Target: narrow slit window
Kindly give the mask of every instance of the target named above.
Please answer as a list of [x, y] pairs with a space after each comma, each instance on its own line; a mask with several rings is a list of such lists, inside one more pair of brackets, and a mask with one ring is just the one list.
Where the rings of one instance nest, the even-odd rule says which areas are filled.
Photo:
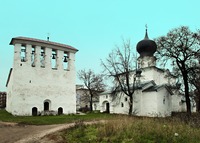
[[121, 103], [121, 107], [124, 107], [124, 105], [122, 101]]

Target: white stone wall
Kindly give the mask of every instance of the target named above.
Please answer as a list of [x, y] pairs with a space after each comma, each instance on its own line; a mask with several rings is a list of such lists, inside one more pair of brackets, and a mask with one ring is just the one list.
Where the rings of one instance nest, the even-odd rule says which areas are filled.
[[175, 84], [176, 80], [176, 79], [170, 76], [167, 76], [166, 73], [164, 73], [153, 67], [150, 68], [142, 69], [141, 80], [141, 81], [145, 82], [143, 81], [147, 81], [154, 80], [154, 81], [157, 85], [168, 84], [168, 83], [171, 84]]
[[31, 61], [32, 45], [26, 45], [26, 62], [21, 62], [20, 56], [21, 48], [21, 44], [15, 44], [14, 53], [14, 58], [13, 69], [7, 88], [7, 94], [8, 92], [7, 101], [7, 105], [6, 110], [11, 113], [15, 115], [32, 115], [32, 108], [35, 107], [38, 109], [38, 112], [42, 112], [44, 109], [44, 102], [49, 100], [49, 110], [59, 111], [58, 110], [59, 107], [63, 108], [63, 113], [66, 114], [72, 113], [76, 113], [76, 101], [75, 80], [75, 76], [76, 78], [75, 71], [75, 53], [70, 52], [69, 57], [69, 70], [64, 70], [62, 65], [63, 57], [63, 50], [57, 50], [57, 70], [51, 68], [51, 59], [52, 49], [45, 46], [45, 67], [43, 68], [41, 67], [40, 58], [41, 58], [40, 54], [41, 47], [36, 45], [35, 50], [35, 60], [34, 65], [36, 66], [31, 66], [32, 62]]
[[[171, 114], [172, 109], [171, 108], [172, 104], [171, 101], [172, 95], [170, 95], [166, 89], [166, 88], [163, 87], [157, 91], [145, 92], [140, 91], [142, 90], [136, 90], [133, 96], [133, 114], [140, 116], [144, 116], [155, 117], [159, 116], [160, 117], [170, 116]], [[109, 94], [102, 94], [100, 97], [100, 111], [102, 112], [106, 111], [106, 107], [105, 103], [107, 103], [107, 101], [110, 105], [110, 113], [124, 114], [128, 114], [129, 108], [129, 98], [123, 94], [118, 96], [115, 100], [112, 100], [112, 96]], [[127, 98], [127, 101], [125, 101], [125, 98]], [[123, 102], [123, 106], [122, 108], [122, 104]]]
[[138, 115], [143, 116], [155, 116], [153, 115], [157, 114], [157, 96], [155, 92], [143, 92], [142, 95], [141, 110], [140, 114]]
[[157, 65], [156, 64], [156, 58], [153, 56], [146, 56], [142, 57], [139, 57], [138, 60], [138, 67], [141, 68], [153, 66]]
[[124, 94], [123, 93], [119, 93], [117, 98], [114, 99], [116, 100], [111, 101], [112, 112], [114, 113], [121, 114], [128, 114], [129, 110], [129, 97], [128, 97]]
[[156, 92], [157, 96], [157, 116], [165, 117], [166, 116], [171, 116], [172, 108], [172, 104], [171, 99], [172, 95], [170, 94], [169, 93], [166, 89], [167, 88], [162, 88], [157, 91], [159, 92]]
[[[80, 88], [76, 89], [76, 98], [77, 96], [76, 105], [78, 111], [80, 108], [83, 108], [87, 106], [89, 109], [90, 107], [90, 101], [89, 103], [90, 99], [89, 90], [86, 88]], [[93, 102], [92, 107], [93, 105], [93, 110], [100, 110], [99, 99], [99, 95], [97, 95], [93, 97]]]
[[[109, 93], [107, 94], [101, 94], [99, 99], [100, 111], [101, 112], [102, 112], [106, 111], [106, 107], [105, 103], [109, 103], [110, 105], [110, 107], [113, 105], [111, 105], [112, 99], [112, 98], [110, 94]], [[110, 114], [111, 113], [113, 113], [113, 109], [114, 108], [110, 108]]]

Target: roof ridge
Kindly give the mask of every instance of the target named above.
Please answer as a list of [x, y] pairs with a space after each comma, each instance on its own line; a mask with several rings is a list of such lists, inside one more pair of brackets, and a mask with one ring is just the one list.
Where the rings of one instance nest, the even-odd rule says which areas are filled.
[[11, 46], [13, 44], [13, 40], [24, 40], [38, 42], [48, 44], [52, 44], [57, 46], [64, 47], [68, 48], [72, 50], [78, 51], [79, 50], [69, 45], [56, 42], [44, 40], [40, 39], [27, 37], [20, 36], [12, 38], [11, 42], [10, 43]]

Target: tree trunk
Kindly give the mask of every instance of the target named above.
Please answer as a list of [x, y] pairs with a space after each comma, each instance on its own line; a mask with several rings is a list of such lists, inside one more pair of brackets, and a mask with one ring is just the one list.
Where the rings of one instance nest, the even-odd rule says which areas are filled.
[[200, 113], [200, 87], [199, 89], [200, 84], [197, 84], [196, 89], [197, 87], [196, 98], [195, 102], [196, 100], [196, 111]]
[[129, 115], [132, 115], [133, 105], [133, 96], [131, 94], [130, 98], [130, 102], [129, 111]]
[[198, 94], [198, 98], [197, 101], [198, 99], [197, 108], [197, 112], [199, 112], [200, 114], [200, 96]]
[[187, 74], [183, 74], [183, 77], [185, 89], [185, 93], [186, 103], [187, 109], [187, 113], [190, 117], [191, 113], [191, 105], [189, 95], [189, 91], [188, 78]]
[[93, 102], [92, 98], [93, 100], [93, 95], [90, 95], [90, 111], [93, 111], [93, 105], [92, 107]]

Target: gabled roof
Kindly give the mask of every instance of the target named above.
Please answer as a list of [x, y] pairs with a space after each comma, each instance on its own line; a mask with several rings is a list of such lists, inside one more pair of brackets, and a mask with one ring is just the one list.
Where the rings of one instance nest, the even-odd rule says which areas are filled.
[[[134, 90], [142, 90], [142, 92], [150, 92], [154, 91], [157, 92], [158, 90], [162, 88], [166, 88], [166, 89], [172, 96], [173, 92], [172, 93], [171, 88], [165, 84], [161, 85], [156, 85], [156, 83], [152, 80], [150, 81], [148, 81], [140, 83], [139, 87], [137, 84], [135, 88], [137, 88]], [[107, 91], [103, 92], [99, 95], [111, 94], [112, 92], [111, 90], [109, 90]], [[117, 92], [119, 92], [122, 90], [118, 89]]]
[[140, 84], [139, 87], [143, 90], [144, 90], [151, 87], [156, 86], [156, 84], [152, 79], [151, 81], [147, 81]]
[[[148, 66], [150, 67], [146, 67], [138, 69], [130, 70], [129, 73], [132, 74], [136, 73], [136, 70], [142, 70], [140, 71], [151, 69], [157, 70], [158, 72], [165, 73], [166, 71], [166, 69], [162, 69], [155, 66]], [[169, 73], [169, 76], [176, 78], [176, 76], [172, 75], [171, 72], [167, 72]], [[127, 72], [123, 72], [116, 75], [120, 75], [118, 76], [123, 75]], [[113, 76], [117, 76], [115, 75], [110, 75]]]
[[54, 47], [58, 47], [70, 50], [75, 52], [79, 51], [77, 49], [73, 47], [68, 45], [55, 42], [44, 40], [36, 39], [34, 38], [22, 37], [21, 36], [19, 37], [12, 38], [11, 43], [10, 41], [10, 45], [13, 45], [17, 43], [22, 44], [29, 44], [47, 47], [53, 48]]
[[159, 89], [163, 88], [167, 88], [166, 89], [171, 95], [173, 95], [173, 93], [170, 88], [170, 87], [165, 84], [161, 85], [156, 85], [146, 89], [141, 92], [147, 92], [156, 91], [156, 93]]
[[[162, 69], [155, 66], [151, 66], [147, 67], [141, 68], [141, 70], [144, 69], [142, 70], [148, 69], [152, 69], [152, 68], [158, 71], [159, 72], [164, 73], [168, 70], [169, 71], [168, 69], [166, 70], [167, 69]], [[176, 76], [172, 75], [170, 71], [169, 73], [168, 71], [169, 76], [176, 78]]]
[[[141, 89], [149, 84], [154, 84], [156, 83], [152, 80], [150, 81], [144, 82], [139, 85], [137, 85], [135, 86], [135, 90], [140, 89]], [[111, 94], [112, 92], [112, 90], [108, 90], [103, 92], [99, 95]], [[121, 90], [120, 86], [119, 88], [118, 86], [115, 90], [116, 92], [120, 92]], [[132, 88], [132, 87], [131, 86], [131, 88]]]

